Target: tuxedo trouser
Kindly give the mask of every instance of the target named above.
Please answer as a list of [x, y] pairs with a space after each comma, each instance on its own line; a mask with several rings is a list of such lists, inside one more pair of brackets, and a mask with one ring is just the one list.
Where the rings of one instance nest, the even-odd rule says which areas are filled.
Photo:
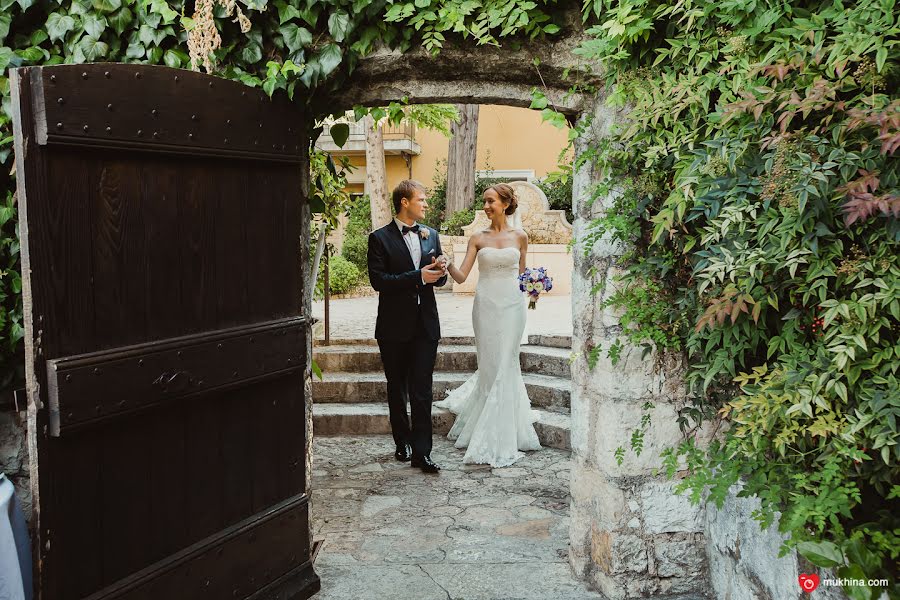
[[[405, 341], [394, 341], [378, 340], [379, 347], [387, 383], [387, 392], [390, 421], [393, 437], [397, 447], [409, 443], [415, 457], [429, 456], [432, 448], [432, 426], [433, 372], [437, 352], [438, 340], [430, 339], [425, 329], [420, 308], [417, 312], [415, 332], [412, 339]], [[407, 400], [409, 404], [411, 419], [407, 412]]]

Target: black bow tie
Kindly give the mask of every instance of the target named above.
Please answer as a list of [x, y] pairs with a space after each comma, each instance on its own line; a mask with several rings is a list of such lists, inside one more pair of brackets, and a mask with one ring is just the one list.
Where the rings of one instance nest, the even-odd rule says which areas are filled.
[[415, 233], [418, 233], [420, 229], [420, 225], [416, 224], [412, 226], [403, 226], [402, 229], [402, 234], [405, 235], [409, 232], [411, 231]]

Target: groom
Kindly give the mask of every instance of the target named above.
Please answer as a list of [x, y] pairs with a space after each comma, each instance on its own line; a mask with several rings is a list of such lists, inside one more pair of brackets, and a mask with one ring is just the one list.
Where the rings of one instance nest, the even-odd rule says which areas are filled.
[[[368, 241], [368, 271], [371, 284], [379, 294], [378, 310], [375, 334], [379, 347], [387, 383], [388, 406], [393, 437], [396, 445], [395, 458], [401, 461], [411, 460], [411, 465], [427, 473], [436, 473], [441, 469], [431, 460], [432, 436], [431, 410], [433, 397], [432, 381], [440, 330], [433, 286], [443, 286], [447, 280], [446, 268], [437, 231], [417, 222], [423, 220], [428, 206], [424, 187], [416, 181], [404, 180], [393, 190], [392, 199], [396, 217], [388, 224], [370, 234]], [[407, 413], [407, 399], [410, 407], [411, 421]]]

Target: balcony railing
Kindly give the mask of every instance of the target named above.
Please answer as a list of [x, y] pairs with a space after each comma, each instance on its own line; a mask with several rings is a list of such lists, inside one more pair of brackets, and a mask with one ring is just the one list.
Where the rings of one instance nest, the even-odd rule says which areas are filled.
[[[408, 154], [417, 155], [422, 151], [416, 139], [416, 127], [414, 123], [407, 121], [403, 121], [397, 124], [385, 124], [382, 128], [383, 137], [386, 154]], [[364, 122], [355, 122], [342, 119], [337, 122], [346, 122], [350, 129], [349, 136], [346, 143], [340, 148], [336, 145], [327, 128], [321, 135], [316, 144], [319, 149], [331, 152], [349, 154], [361, 153], [365, 151], [365, 139], [366, 135]]]
[[[415, 140], [416, 134], [415, 123], [404, 121], [398, 124], [385, 124], [382, 129], [384, 139], [404, 139]], [[354, 140], [358, 139], [364, 140], [366, 135], [364, 122], [348, 122], [350, 129], [349, 139]], [[327, 135], [330, 137], [330, 133], [323, 131], [323, 137]]]

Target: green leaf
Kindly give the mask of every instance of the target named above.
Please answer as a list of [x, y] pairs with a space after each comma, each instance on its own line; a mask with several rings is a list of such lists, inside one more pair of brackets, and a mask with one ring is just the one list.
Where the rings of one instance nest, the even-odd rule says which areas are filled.
[[9, 33], [12, 15], [7, 13], [2, 13], [4, 14], [0, 14], [0, 44], [4, 41]]
[[76, 27], [76, 22], [73, 17], [66, 15], [65, 16], [58, 13], [52, 13], [48, 18], [45, 25], [46, 29], [51, 41], [55, 41], [64, 39], [65, 35]]
[[141, 19], [143, 23], [153, 29], [156, 29], [160, 24], [162, 20], [162, 15], [158, 13], [148, 13]]
[[129, 45], [126, 50], [125, 56], [128, 58], [137, 59], [141, 59], [145, 57], [146, 53], [146, 49], [144, 45], [136, 42]]
[[323, 374], [321, 369], [315, 360], [311, 360], [311, 366], [313, 374], [321, 381], [323, 380]]
[[27, 62], [36, 63], [44, 60], [49, 53], [38, 47], [31, 47], [15, 51], [15, 54]]
[[[874, 595], [872, 589], [866, 585], [861, 586], [847, 586], [843, 588], [844, 591], [851, 600], [872, 600], [880, 596], [880, 592]], [[850, 564], [840, 569], [838, 573], [842, 579], [852, 579], [867, 582], [868, 578], [861, 565], [855, 564]]]
[[286, 22], [294, 18], [301, 18], [301, 12], [294, 6], [283, 1], [275, 3], [279, 16], [279, 24], [282, 25]]
[[314, 195], [308, 199], [311, 213], [321, 213], [325, 212], [326, 207], [323, 199], [318, 195]]
[[888, 56], [888, 48], [883, 46], [879, 47], [876, 53], [876, 66], [878, 73], [883, 72], [884, 65]]
[[0, 47], [0, 72], [5, 71], [9, 65], [18, 66], [20, 63], [19, 57], [9, 48], [5, 47]]
[[295, 24], [291, 23], [280, 27], [279, 31], [282, 35], [287, 46], [290, 51], [294, 52], [312, 44], [312, 34], [306, 29]]
[[176, 52], [172, 50], [165, 51], [164, 59], [165, 65], [171, 68], [180, 68], [182, 65], [182, 60]]
[[117, 11], [122, 5], [122, 0], [92, 0], [92, 4], [95, 10], [104, 13], [111, 13]]
[[328, 26], [329, 32], [334, 40], [340, 43], [344, 40], [349, 28], [350, 20], [349, 16], [343, 10], [330, 14], [328, 21]]
[[266, 79], [263, 83], [263, 90], [270, 98], [274, 92], [276, 88], [277, 83], [277, 79], [273, 78], [269, 78], [271, 79]]
[[148, 46], [156, 42], [156, 30], [148, 25], [145, 24], [140, 27], [138, 35], [140, 42], [146, 46]]
[[85, 31], [89, 36], [99, 39], [108, 25], [107, 19], [101, 15], [99, 16], [95, 14], [87, 14], [82, 19], [82, 24]]
[[321, 76], [326, 77], [339, 65], [342, 59], [342, 52], [340, 48], [337, 44], [329, 44], [323, 49], [318, 58], [321, 68]]
[[806, 558], [814, 565], [825, 568], [831, 568], [843, 564], [844, 560], [843, 556], [838, 546], [831, 542], [823, 541], [821, 542], [802, 542], [797, 545], [797, 551]]
[[540, 110], [544, 109], [548, 107], [549, 102], [545, 95], [546, 94], [536, 89], [532, 91], [532, 101], [529, 108]]
[[250, 64], [255, 64], [262, 60], [262, 48], [256, 44], [251, 44], [244, 47], [241, 53], [241, 59]]
[[49, 39], [49, 35], [46, 31], [42, 29], [38, 29], [32, 33], [29, 41], [31, 46], [39, 46]]
[[338, 123], [330, 127], [330, 134], [337, 147], [342, 148], [348, 140], [350, 133], [350, 129], [348, 123]]
[[543, 29], [544, 33], [552, 35], [557, 33], [560, 31], [560, 27], [554, 24], [550, 24], [543, 27]]
[[134, 18], [133, 14], [129, 8], [124, 7], [108, 17], [108, 21], [117, 34], [121, 36], [121, 35], [129, 25], [133, 22]]
[[179, 13], [171, 8], [166, 0], [153, 0], [151, 7], [151, 13], [159, 14], [162, 18], [163, 22], [167, 24], [174, 22], [179, 17]]
[[78, 46], [84, 54], [85, 58], [90, 62], [94, 62], [101, 58], [106, 56], [109, 50], [109, 45], [93, 37], [88, 36], [83, 38], [79, 43]]

